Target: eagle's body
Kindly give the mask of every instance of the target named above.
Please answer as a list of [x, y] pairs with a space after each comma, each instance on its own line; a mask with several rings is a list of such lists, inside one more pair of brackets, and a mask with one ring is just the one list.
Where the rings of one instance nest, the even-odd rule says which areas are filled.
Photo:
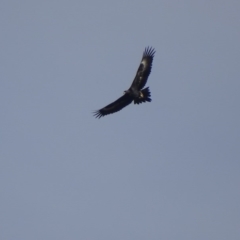
[[121, 110], [123, 108], [130, 104], [133, 100], [135, 104], [139, 104], [143, 102], [151, 102], [151, 94], [148, 87], [143, 89], [151, 72], [153, 58], [154, 58], [155, 51], [153, 48], [149, 47], [147, 48], [146, 48], [143, 54], [142, 60], [132, 84], [128, 90], [124, 91], [124, 95], [118, 99], [114, 102], [99, 110], [94, 112], [94, 117], [95, 115], [98, 119], [108, 114], [111, 114]]

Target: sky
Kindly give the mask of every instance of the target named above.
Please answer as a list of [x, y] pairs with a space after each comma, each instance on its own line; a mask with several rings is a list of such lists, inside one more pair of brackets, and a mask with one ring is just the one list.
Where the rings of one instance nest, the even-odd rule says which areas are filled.
[[[240, 239], [240, 115], [239, 109], [240, 91], [240, 2], [236, 0], [184, 0], [116, 1], [54, 0], [30, 1], [2, 0], [0, 11], [0, 109], [0, 239], [5, 240], [78, 240], [133, 240], [158, 239], [175, 240], [236, 240]], [[132, 104], [117, 113], [98, 119], [94, 118], [92, 113], [122, 96], [124, 90], [128, 89], [134, 78], [146, 46], [153, 46], [156, 51], [152, 71], [147, 84], [151, 90], [152, 102], [139, 105]]]

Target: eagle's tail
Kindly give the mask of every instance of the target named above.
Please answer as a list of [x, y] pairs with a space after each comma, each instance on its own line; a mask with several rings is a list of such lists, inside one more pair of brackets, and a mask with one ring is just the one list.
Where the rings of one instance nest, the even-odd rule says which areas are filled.
[[150, 102], [152, 101], [150, 97], [151, 97], [151, 93], [150, 92], [149, 87], [146, 88], [142, 90], [141, 90], [140, 94], [141, 93], [138, 99], [134, 99], [134, 104], [139, 104], [143, 102]]

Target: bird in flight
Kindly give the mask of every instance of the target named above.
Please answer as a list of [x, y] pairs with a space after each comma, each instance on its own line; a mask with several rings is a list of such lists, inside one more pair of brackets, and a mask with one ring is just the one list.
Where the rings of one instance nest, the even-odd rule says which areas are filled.
[[143, 88], [145, 85], [151, 72], [152, 64], [155, 52], [154, 48], [150, 47], [146, 47], [143, 53], [143, 56], [135, 77], [129, 89], [125, 91], [124, 90], [124, 95], [115, 101], [101, 109], [94, 112], [94, 116], [97, 118], [100, 118], [106, 115], [114, 113], [119, 111], [134, 101], [134, 104], [138, 104], [148, 101], [146, 102], [151, 102], [151, 94], [149, 88], [150, 87]]

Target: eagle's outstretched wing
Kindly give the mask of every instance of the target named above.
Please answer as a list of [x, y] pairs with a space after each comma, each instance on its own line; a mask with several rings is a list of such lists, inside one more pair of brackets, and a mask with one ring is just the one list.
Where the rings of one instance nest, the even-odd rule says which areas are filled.
[[151, 72], [152, 64], [155, 52], [154, 48], [150, 47], [146, 47], [144, 52], [143, 55], [140, 65], [138, 69], [135, 77], [131, 86], [132, 87], [137, 89], [140, 90], [144, 87]]
[[127, 94], [124, 94], [124, 95], [112, 103], [101, 109], [94, 112], [94, 116], [97, 118], [100, 118], [106, 115], [114, 113], [121, 110], [123, 108], [130, 104], [133, 100], [133, 98]]

